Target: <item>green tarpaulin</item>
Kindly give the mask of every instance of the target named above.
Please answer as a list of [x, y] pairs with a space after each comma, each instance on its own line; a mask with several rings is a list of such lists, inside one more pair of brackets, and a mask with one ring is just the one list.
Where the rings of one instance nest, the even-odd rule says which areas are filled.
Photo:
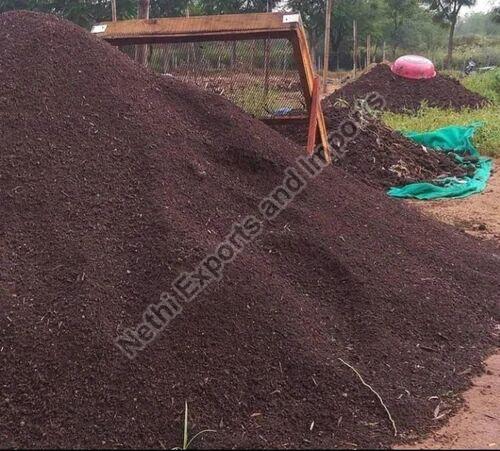
[[443, 128], [430, 132], [419, 133], [415, 132], [403, 133], [406, 137], [430, 149], [451, 154], [463, 166], [469, 168], [473, 167], [473, 175], [459, 178], [455, 177], [446, 177], [427, 182], [414, 183], [403, 186], [389, 188], [388, 193], [391, 197], [400, 198], [411, 198], [425, 200], [444, 198], [461, 198], [482, 192], [485, 188], [491, 173], [492, 165], [492, 160], [481, 156], [472, 143], [472, 139], [476, 129], [484, 124], [474, 123], [467, 126], [452, 126]]

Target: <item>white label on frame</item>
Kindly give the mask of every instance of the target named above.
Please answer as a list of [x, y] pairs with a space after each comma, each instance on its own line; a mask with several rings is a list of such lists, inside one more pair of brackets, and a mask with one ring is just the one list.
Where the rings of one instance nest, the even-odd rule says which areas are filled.
[[91, 30], [91, 33], [102, 33], [106, 31], [107, 25], [105, 24], [97, 24], [99, 25], [94, 25]]
[[300, 22], [300, 14], [289, 14], [283, 16], [283, 23], [296, 23]]

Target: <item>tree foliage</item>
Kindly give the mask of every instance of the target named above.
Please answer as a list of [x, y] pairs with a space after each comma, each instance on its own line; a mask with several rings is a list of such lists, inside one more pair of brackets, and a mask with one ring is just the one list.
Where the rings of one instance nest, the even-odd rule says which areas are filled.
[[428, 5], [430, 11], [432, 11], [437, 19], [449, 23], [456, 22], [458, 15], [463, 7], [467, 7], [474, 6], [477, 0], [423, 0], [424, 4]]
[[500, 7], [495, 7], [491, 12], [491, 17], [492, 21], [498, 24], [499, 22], [500, 24]]
[[[332, 55], [334, 62], [339, 61], [341, 65], [352, 65], [353, 27], [353, 20], [357, 22], [358, 36], [358, 42], [362, 51], [369, 33], [374, 50], [380, 53], [384, 42], [389, 53], [391, 49], [393, 58], [400, 48], [411, 48], [413, 52], [427, 52], [437, 46], [443, 46], [444, 32], [442, 26], [434, 22], [432, 14], [426, 9], [422, 7], [420, 0], [334, 0], [334, 8], [332, 20]], [[287, 0], [288, 8], [301, 12], [306, 26], [311, 36], [311, 43], [317, 54], [321, 54], [323, 50], [322, 44], [324, 35], [325, 0]]]
[[[404, 49], [417, 53], [429, 54], [445, 46], [445, 26], [449, 26], [452, 19], [464, 7], [472, 4], [476, 0], [334, 0], [331, 34], [331, 42], [332, 64], [349, 67], [352, 65], [353, 31], [353, 20], [357, 23], [359, 47], [363, 53], [367, 35], [370, 34], [374, 52], [377, 52], [380, 59], [383, 42], [389, 57], [395, 57]], [[186, 15], [217, 14], [256, 12], [263, 12], [270, 8], [281, 7], [301, 13], [310, 38], [311, 47], [316, 61], [321, 61], [323, 50], [326, 0], [151, 0], [150, 17], [170, 17]], [[111, 19], [111, 0], [0, 0], [0, 12], [15, 9], [24, 9], [47, 12], [59, 15], [88, 28], [96, 22]], [[138, 0], [117, 0], [118, 17], [122, 19], [136, 17]], [[484, 34], [490, 29], [479, 24], [483, 19], [476, 18], [476, 26], [471, 23], [470, 27]], [[458, 32], [462, 34], [462, 21], [458, 25]], [[487, 17], [499, 17], [492, 12]]]
[[473, 35], [482, 36], [489, 36], [500, 35], [500, 27], [497, 21], [495, 23], [495, 16], [491, 13], [482, 13], [478, 12], [459, 18], [456, 29], [456, 36], [469, 36]]
[[[0, 12], [12, 10], [31, 10], [56, 14], [87, 28], [99, 21], [110, 20], [111, 16], [111, 0], [0, 0]], [[279, 0], [150, 0], [150, 17], [168, 17], [183, 16], [188, 12], [193, 15], [256, 12], [264, 12], [275, 7]], [[137, 13], [137, 0], [117, 0], [118, 19], [133, 18]]]
[[474, 6], [477, 0], [423, 0], [423, 3], [428, 5], [429, 9], [434, 15], [435, 19], [449, 25], [448, 51], [446, 65], [446, 66], [450, 67], [452, 59], [454, 34], [460, 11], [464, 7]]
[[[12, 10], [28, 10], [55, 14], [65, 18], [87, 28], [99, 21], [111, 19], [111, 2], [108, 0], [0, 0], [0, 12]], [[135, 0], [118, 0], [118, 17], [122, 19], [134, 17], [137, 3]]]
[[208, 14], [242, 13], [253, 12], [265, 12], [269, 9], [272, 10], [280, 0], [200, 0], [195, 2], [203, 13]]
[[386, 0], [384, 4], [384, 10], [388, 19], [386, 27], [389, 42], [393, 48], [393, 56], [395, 55], [398, 47], [403, 46], [407, 43], [409, 37], [414, 34], [414, 30], [411, 30], [412, 26], [412, 20], [417, 13], [419, 8], [417, 0]]

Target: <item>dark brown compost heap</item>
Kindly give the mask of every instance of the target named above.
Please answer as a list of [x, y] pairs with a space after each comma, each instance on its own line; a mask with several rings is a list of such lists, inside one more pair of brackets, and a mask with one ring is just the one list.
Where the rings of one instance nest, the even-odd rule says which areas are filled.
[[[482, 244], [449, 227], [420, 217], [416, 212], [363, 185], [339, 168], [325, 171], [275, 220], [264, 224], [263, 234], [228, 266], [221, 281], [211, 285], [172, 322], [158, 339], [131, 361], [113, 345], [118, 331], [137, 325], [147, 305], [155, 303], [181, 272], [190, 271], [226, 236], [234, 222], [257, 212], [258, 202], [283, 180], [284, 172], [302, 150], [223, 99], [168, 78], [157, 77], [76, 26], [53, 17], [28, 13], [7, 13], [0, 16], [0, 382], [0, 442], [2, 447], [172, 447], [181, 445], [184, 403], [188, 401], [190, 435], [207, 428], [217, 431], [197, 439], [198, 447], [284, 447], [383, 446], [439, 423], [431, 419], [436, 405], [465, 388], [493, 341], [492, 334], [500, 250]], [[378, 400], [338, 358], [352, 364], [383, 398], [397, 423], [397, 439]]]
[[[350, 108], [330, 105], [324, 111], [325, 119], [329, 133], [341, 132], [341, 125], [350, 118], [359, 124], [358, 131], [354, 138], [346, 143], [342, 148], [342, 152], [334, 153], [340, 157], [333, 164], [344, 169], [365, 183], [374, 186], [384, 188], [422, 181], [429, 181], [441, 176], [463, 176], [466, 172], [451, 157], [425, 148], [412, 142], [400, 134], [392, 130], [380, 121], [365, 114], [362, 120]], [[299, 123], [273, 125], [273, 128], [302, 146], [307, 145], [308, 123], [304, 121]]]
[[487, 99], [467, 89], [457, 80], [449, 76], [438, 74], [432, 79], [411, 80], [399, 76], [393, 73], [388, 64], [378, 64], [355, 80], [346, 84], [327, 98], [327, 104], [333, 104], [339, 99], [343, 99], [352, 104], [355, 99], [362, 99], [372, 92], [378, 92], [385, 100], [385, 109], [394, 112], [417, 111], [424, 103], [431, 107], [450, 108], [457, 110], [465, 108], [478, 108], [488, 103]]

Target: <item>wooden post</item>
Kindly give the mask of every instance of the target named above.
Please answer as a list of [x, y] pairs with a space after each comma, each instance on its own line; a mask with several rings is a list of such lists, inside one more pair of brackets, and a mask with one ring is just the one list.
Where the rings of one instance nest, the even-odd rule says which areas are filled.
[[369, 34], [367, 35], [366, 52], [366, 67], [368, 67], [370, 65], [371, 61], [371, 35]]
[[329, 66], [330, 49], [331, 27], [331, 18], [333, 6], [333, 0], [328, 0], [326, 11], [325, 26], [324, 53], [323, 68], [323, 82], [322, 91], [326, 94], [327, 86], [327, 81]]
[[[147, 65], [148, 48], [147, 44], [136, 45], [136, 60], [139, 64], [143, 65]], [[138, 19], [149, 19], [150, 0], [139, 0], [138, 5]]]
[[116, 22], [117, 20], [117, 9], [116, 0], [111, 0], [112, 19], [113, 22]]
[[[190, 66], [189, 62], [190, 60], [190, 54], [192, 57], [192, 61], [193, 73], [195, 81], [196, 83], [198, 79], [198, 68], [196, 50], [195, 43], [191, 43], [189, 47], [188, 54], [188, 66]], [[185, 14], [188, 19], [190, 16], [190, 12], [189, 3], [186, 8], [186, 10]]]
[[358, 55], [357, 46], [357, 24], [355, 19], [353, 22], [353, 73], [354, 77], [356, 76], [357, 62], [357, 53]]
[[[298, 64], [298, 68], [301, 80], [308, 109], [310, 115], [313, 102], [314, 81], [315, 79], [310, 52], [305, 32], [302, 26], [295, 30], [295, 35], [291, 40], [293, 46], [296, 61], [301, 61], [303, 64]], [[331, 164], [331, 156], [329, 150], [330, 149], [327, 130], [323, 112], [318, 106], [317, 113], [317, 131], [320, 137], [324, 152], [325, 161]], [[319, 91], [320, 83], [318, 79], [317, 84]], [[320, 105], [319, 100], [318, 95], [318, 105]]]
[[386, 59], [386, 43], [387, 42], [383, 41], [382, 52], [382, 61], [385, 61]]
[[318, 121], [318, 115], [320, 103], [319, 101], [320, 97], [320, 81], [317, 75], [314, 80], [311, 102], [308, 133], [307, 150], [308, 155], [312, 155], [314, 151], [316, 144], [317, 131]]

